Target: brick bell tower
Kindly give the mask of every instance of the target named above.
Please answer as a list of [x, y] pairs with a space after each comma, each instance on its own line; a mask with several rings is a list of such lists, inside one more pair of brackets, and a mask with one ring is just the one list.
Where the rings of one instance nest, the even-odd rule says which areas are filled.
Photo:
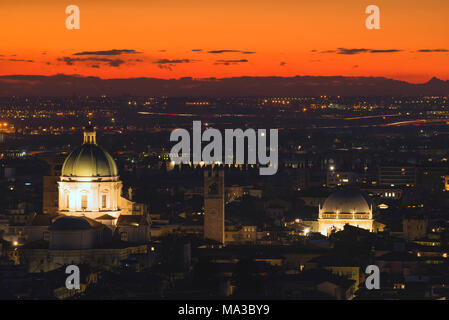
[[204, 218], [204, 238], [214, 240], [223, 244], [225, 244], [225, 202], [224, 176], [224, 172], [222, 168], [216, 167], [212, 167], [210, 168], [206, 168], [204, 172], [204, 207], [205, 211]]

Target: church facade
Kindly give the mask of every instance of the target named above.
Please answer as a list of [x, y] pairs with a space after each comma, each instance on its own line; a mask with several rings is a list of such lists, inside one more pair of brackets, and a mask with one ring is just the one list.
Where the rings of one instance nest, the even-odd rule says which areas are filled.
[[57, 184], [58, 191], [50, 193], [57, 197], [58, 209], [57, 214], [49, 214], [37, 215], [27, 227], [27, 242], [23, 248], [24, 257], [32, 269], [44, 267], [35, 261], [42, 261], [41, 257], [46, 256], [52, 259], [45, 259], [46, 263], [44, 269], [50, 270], [58, 265], [66, 263], [89, 263], [95, 265], [100, 265], [107, 260], [116, 265], [122, 259], [133, 253], [145, 253], [150, 242], [150, 231], [151, 221], [145, 205], [132, 202], [132, 190], [128, 190], [128, 199], [122, 196], [123, 183], [120, 179], [116, 163], [112, 157], [107, 151], [97, 144], [95, 128], [88, 126], [84, 132], [83, 144], [71, 152], [62, 165], [61, 175]]
[[66, 159], [63, 164], [60, 179], [58, 183], [58, 211], [62, 214], [74, 216], [85, 216], [92, 219], [111, 221], [115, 225], [120, 215], [128, 215], [138, 213], [143, 214], [141, 207], [143, 206], [132, 201], [132, 190], [128, 190], [128, 199], [122, 196], [123, 185], [119, 178], [118, 170], [115, 162], [111, 155], [103, 148], [96, 143], [96, 134], [93, 128], [88, 127], [85, 131], [83, 144], [72, 152]]

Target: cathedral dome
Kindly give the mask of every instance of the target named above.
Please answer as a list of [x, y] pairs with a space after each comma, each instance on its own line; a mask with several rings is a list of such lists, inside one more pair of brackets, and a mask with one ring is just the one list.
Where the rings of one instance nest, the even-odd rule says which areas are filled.
[[321, 212], [326, 213], [370, 213], [370, 199], [359, 190], [355, 189], [345, 189], [331, 194], [325, 201], [322, 207]]
[[62, 168], [62, 176], [67, 177], [113, 177], [118, 176], [118, 170], [115, 161], [109, 153], [101, 147], [96, 144], [96, 138], [94, 129], [91, 127], [87, 127], [84, 133], [84, 143], [70, 154], [65, 161]]

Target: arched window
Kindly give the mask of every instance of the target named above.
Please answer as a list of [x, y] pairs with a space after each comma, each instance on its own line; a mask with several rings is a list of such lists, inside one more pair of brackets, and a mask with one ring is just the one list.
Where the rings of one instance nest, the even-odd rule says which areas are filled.
[[70, 200], [69, 193], [66, 193], [65, 196], [65, 208], [68, 209], [69, 209], [70, 205]]

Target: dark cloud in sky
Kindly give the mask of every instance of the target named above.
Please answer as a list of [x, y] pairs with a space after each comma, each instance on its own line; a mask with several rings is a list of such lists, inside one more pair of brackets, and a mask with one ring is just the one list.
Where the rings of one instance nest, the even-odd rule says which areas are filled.
[[22, 59], [8, 59], [8, 61], [17, 62], [27, 62], [32, 63], [36, 62], [34, 60]]
[[232, 50], [228, 49], [224, 49], [222, 50], [214, 50], [208, 51], [208, 53], [213, 54], [229, 53], [233, 53], [240, 52], [240, 50]]
[[[403, 51], [404, 50], [396, 49], [379, 49], [359, 48], [339, 48], [336, 50], [327, 50], [319, 52], [321, 53], [335, 53], [343, 55], [352, 55], [364, 53], [394, 53]], [[312, 50], [311, 52], [316, 52], [316, 50]]]
[[120, 59], [112, 59], [114, 60], [107, 59], [103, 59], [101, 60], [94, 60], [97, 61], [102, 61], [107, 62], [110, 66], [114, 67], [118, 67], [122, 64], [126, 62], [125, 61]]
[[213, 54], [233, 53], [251, 54], [255, 54], [257, 52], [251, 51], [233, 50], [228, 49], [224, 49], [222, 50], [214, 50], [208, 51], [208, 53]]
[[193, 63], [200, 61], [201, 60], [189, 59], [160, 59], [153, 62], [155, 64], [157, 64], [160, 69], [166, 69], [170, 71], [172, 71], [173, 67], [174, 67], [178, 64], [182, 64]]
[[400, 52], [404, 50], [396, 49], [391, 49], [379, 50], [373, 49], [375, 50], [370, 50], [369, 53], [391, 53]]
[[352, 49], [342, 48], [338, 48], [337, 54], [351, 55], [356, 54], [369, 52], [371, 50], [369, 49], [362, 48], [358, 49], [354, 48]]
[[133, 49], [111, 49], [113, 50], [95, 51], [85, 51], [74, 53], [73, 55], [77, 56], [86, 55], [113, 55], [132, 54], [140, 54], [143, 52], [139, 52]]
[[[0, 55], [0, 60], [8, 61], [13, 62], [21, 62], [34, 63], [35, 61], [36, 60], [26, 59], [12, 58], [6, 59], [5, 55], [1, 54]], [[16, 54], [12, 54], [11, 57], [15, 57], [17, 56]]]
[[229, 65], [234, 64], [245, 63], [249, 61], [246, 59], [240, 59], [238, 60], [216, 60], [214, 64], [219, 65]]
[[447, 49], [421, 49], [416, 52], [419, 52], [423, 53], [438, 52], [449, 52], [449, 50]]
[[160, 59], [156, 61], [153, 63], [158, 64], [172, 64], [187, 63], [191, 63], [199, 61], [200, 60], [186, 59]]
[[[379, 49], [359, 48], [339, 48], [335, 50], [328, 50], [318, 52], [320, 53], [335, 53], [345, 55], [352, 55], [364, 53], [392, 53], [403, 52], [406, 50], [396, 49]], [[449, 52], [449, 49], [421, 49], [416, 51], [416, 52], [423, 53], [445, 52]], [[310, 52], [317, 52], [316, 48]]]
[[56, 60], [61, 61], [62, 61], [66, 63], [68, 65], [73, 65], [74, 63], [74, 61], [78, 61], [81, 59], [75, 59], [68, 57], [62, 57], [64, 58], [59, 58]]
[[107, 65], [108, 65], [112, 67], [118, 67], [123, 64], [125, 63], [125, 61], [121, 59], [98, 58], [96, 57], [80, 58], [65, 57], [61, 58], [56, 59], [65, 63], [68, 65], [74, 65], [74, 63], [79, 62], [103, 62]]

